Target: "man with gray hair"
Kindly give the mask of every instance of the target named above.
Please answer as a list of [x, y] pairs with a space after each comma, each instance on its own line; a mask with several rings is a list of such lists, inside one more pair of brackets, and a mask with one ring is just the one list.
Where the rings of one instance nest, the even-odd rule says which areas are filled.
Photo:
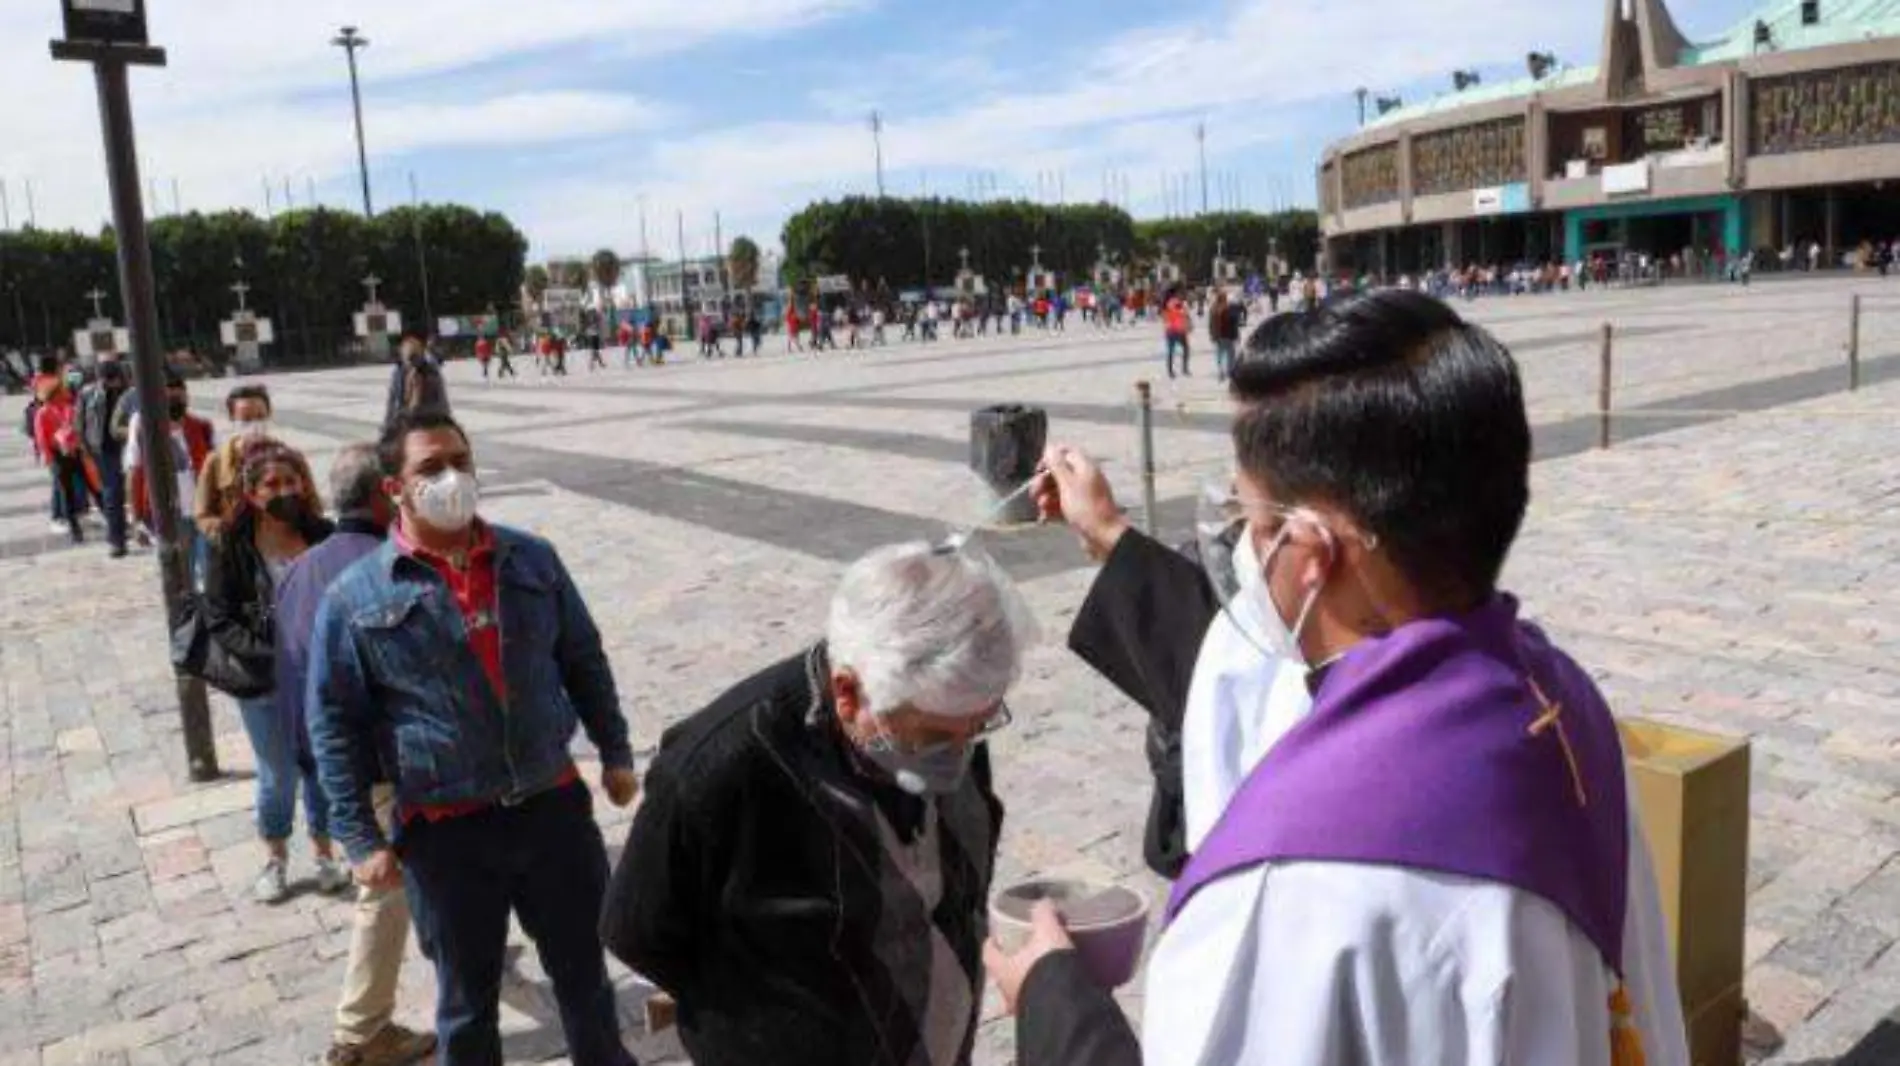
[[985, 738], [1010, 722], [1003, 698], [1021, 674], [1023, 653], [1036, 638], [1033, 619], [1005, 574], [978, 553], [916, 542], [877, 550], [848, 568], [830, 604], [828, 639], [750, 678], [665, 734], [604, 907], [601, 936], [612, 953], [675, 997], [683, 1043], [697, 1066], [961, 1066], [969, 1061], [980, 995], [980, 953], [1003, 808], [993, 792]]
[[[335, 534], [297, 558], [277, 587], [276, 696], [294, 727], [300, 761], [311, 759], [305, 713], [310, 644], [317, 611], [326, 590], [343, 571], [380, 548], [393, 518], [393, 505], [383, 490], [383, 474], [375, 443], [345, 445], [334, 458], [330, 471], [330, 494], [339, 515]], [[350, 951], [332, 1042], [325, 1066], [400, 1066], [420, 1060], [435, 1048], [435, 1034], [414, 1032], [392, 1021], [400, 970], [412, 919], [403, 889], [359, 886]], [[394, 787], [383, 781], [371, 790], [376, 813], [387, 829], [394, 802]]]

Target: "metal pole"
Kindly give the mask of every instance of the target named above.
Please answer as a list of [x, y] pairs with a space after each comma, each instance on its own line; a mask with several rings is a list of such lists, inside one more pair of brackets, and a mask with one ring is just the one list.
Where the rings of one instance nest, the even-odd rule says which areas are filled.
[[1199, 154], [1201, 197], [1201, 215], [1207, 215], [1209, 207], [1208, 178], [1205, 144], [1206, 140], [1206, 126], [1203, 122], [1198, 124], [1196, 132]]
[[875, 110], [871, 113], [870, 126], [873, 134], [876, 171], [877, 190], [879, 199], [883, 199], [885, 195], [884, 174], [881, 145], [881, 136], [882, 124], [880, 114]]
[[426, 251], [421, 235], [420, 224], [421, 219], [418, 188], [414, 172], [408, 174], [412, 201], [412, 237], [416, 247], [424, 310], [424, 337], [432, 335], [435, 329]]
[[1849, 374], [1849, 391], [1857, 391], [1860, 383], [1860, 344], [1861, 294], [1853, 294], [1851, 298], [1850, 313], [1850, 328], [1848, 350]]
[[1598, 445], [1601, 450], [1611, 448], [1612, 432], [1611, 400], [1612, 394], [1612, 356], [1613, 326], [1606, 321], [1601, 327], [1600, 370], [1598, 403], [1599, 417]]
[[[168, 621], [177, 617], [190, 589], [189, 562], [186, 546], [180, 537], [180, 512], [165, 392], [151, 253], [139, 191], [140, 185], [125, 62], [107, 59], [94, 64], [99, 95], [123, 299], [132, 341], [137, 385], [141, 397], [141, 446], [158, 538], [158, 555]], [[219, 772], [205, 688], [201, 680], [180, 675], [175, 678], [191, 780], [206, 781], [216, 778]]]
[[1152, 391], [1149, 381], [1143, 380], [1136, 383], [1138, 407], [1139, 459], [1143, 507], [1143, 529], [1151, 537], [1157, 536], [1158, 523], [1156, 497], [1153, 424]]
[[373, 213], [362, 111], [359, 75], [356, 53], [359, 48], [367, 47], [368, 41], [357, 34], [355, 26], [346, 26], [332, 43], [345, 49], [350, 77], [355, 129], [359, 159], [359, 169], [365, 217], [372, 217]]

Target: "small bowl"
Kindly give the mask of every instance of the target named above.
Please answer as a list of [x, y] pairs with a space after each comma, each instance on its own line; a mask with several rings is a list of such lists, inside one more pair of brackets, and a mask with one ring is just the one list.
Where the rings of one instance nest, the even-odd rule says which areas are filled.
[[997, 894], [990, 905], [991, 934], [1006, 951], [1017, 951], [1031, 934], [1031, 912], [1036, 903], [1046, 898], [1055, 904], [1088, 974], [1102, 987], [1113, 991], [1132, 979], [1138, 967], [1145, 941], [1149, 904], [1143, 896], [1127, 888], [1075, 880], [1047, 879], [1020, 883]]

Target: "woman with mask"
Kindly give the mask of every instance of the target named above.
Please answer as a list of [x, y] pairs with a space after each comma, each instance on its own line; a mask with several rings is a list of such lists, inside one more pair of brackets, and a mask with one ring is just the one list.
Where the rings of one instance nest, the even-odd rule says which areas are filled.
[[[258, 438], [244, 451], [234, 514], [212, 543], [203, 606], [212, 637], [231, 658], [255, 666], [261, 677], [272, 677], [276, 633], [274, 619], [275, 586], [299, 555], [329, 536], [334, 526], [325, 518], [304, 456], [271, 438]], [[306, 821], [315, 854], [317, 882], [323, 892], [339, 892], [350, 883], [346, 868], [336, 860], [328, 832], [327, 801], [318, 784], [308, 742], [296, 731], [270, 691], [237, 700], [256, 763], [258, 828], [268, 859], [254, 886], [254, 896], [262, 903], [279, 903], [288, 896], [287, 855], [299, 781], [303, 784]]]

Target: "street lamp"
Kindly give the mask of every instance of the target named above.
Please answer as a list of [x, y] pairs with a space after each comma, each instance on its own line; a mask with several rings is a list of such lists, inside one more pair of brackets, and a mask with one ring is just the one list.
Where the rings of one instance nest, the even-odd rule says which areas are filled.
[[356, 52], [369, 46], [369, 40], [359, 35], [356, 27], [345, 25], [330, 43], [345, 50], [349, 69], [364, 211], [365, 217], [373, 217], [373, 212], [362, 115], [360, 88]]

